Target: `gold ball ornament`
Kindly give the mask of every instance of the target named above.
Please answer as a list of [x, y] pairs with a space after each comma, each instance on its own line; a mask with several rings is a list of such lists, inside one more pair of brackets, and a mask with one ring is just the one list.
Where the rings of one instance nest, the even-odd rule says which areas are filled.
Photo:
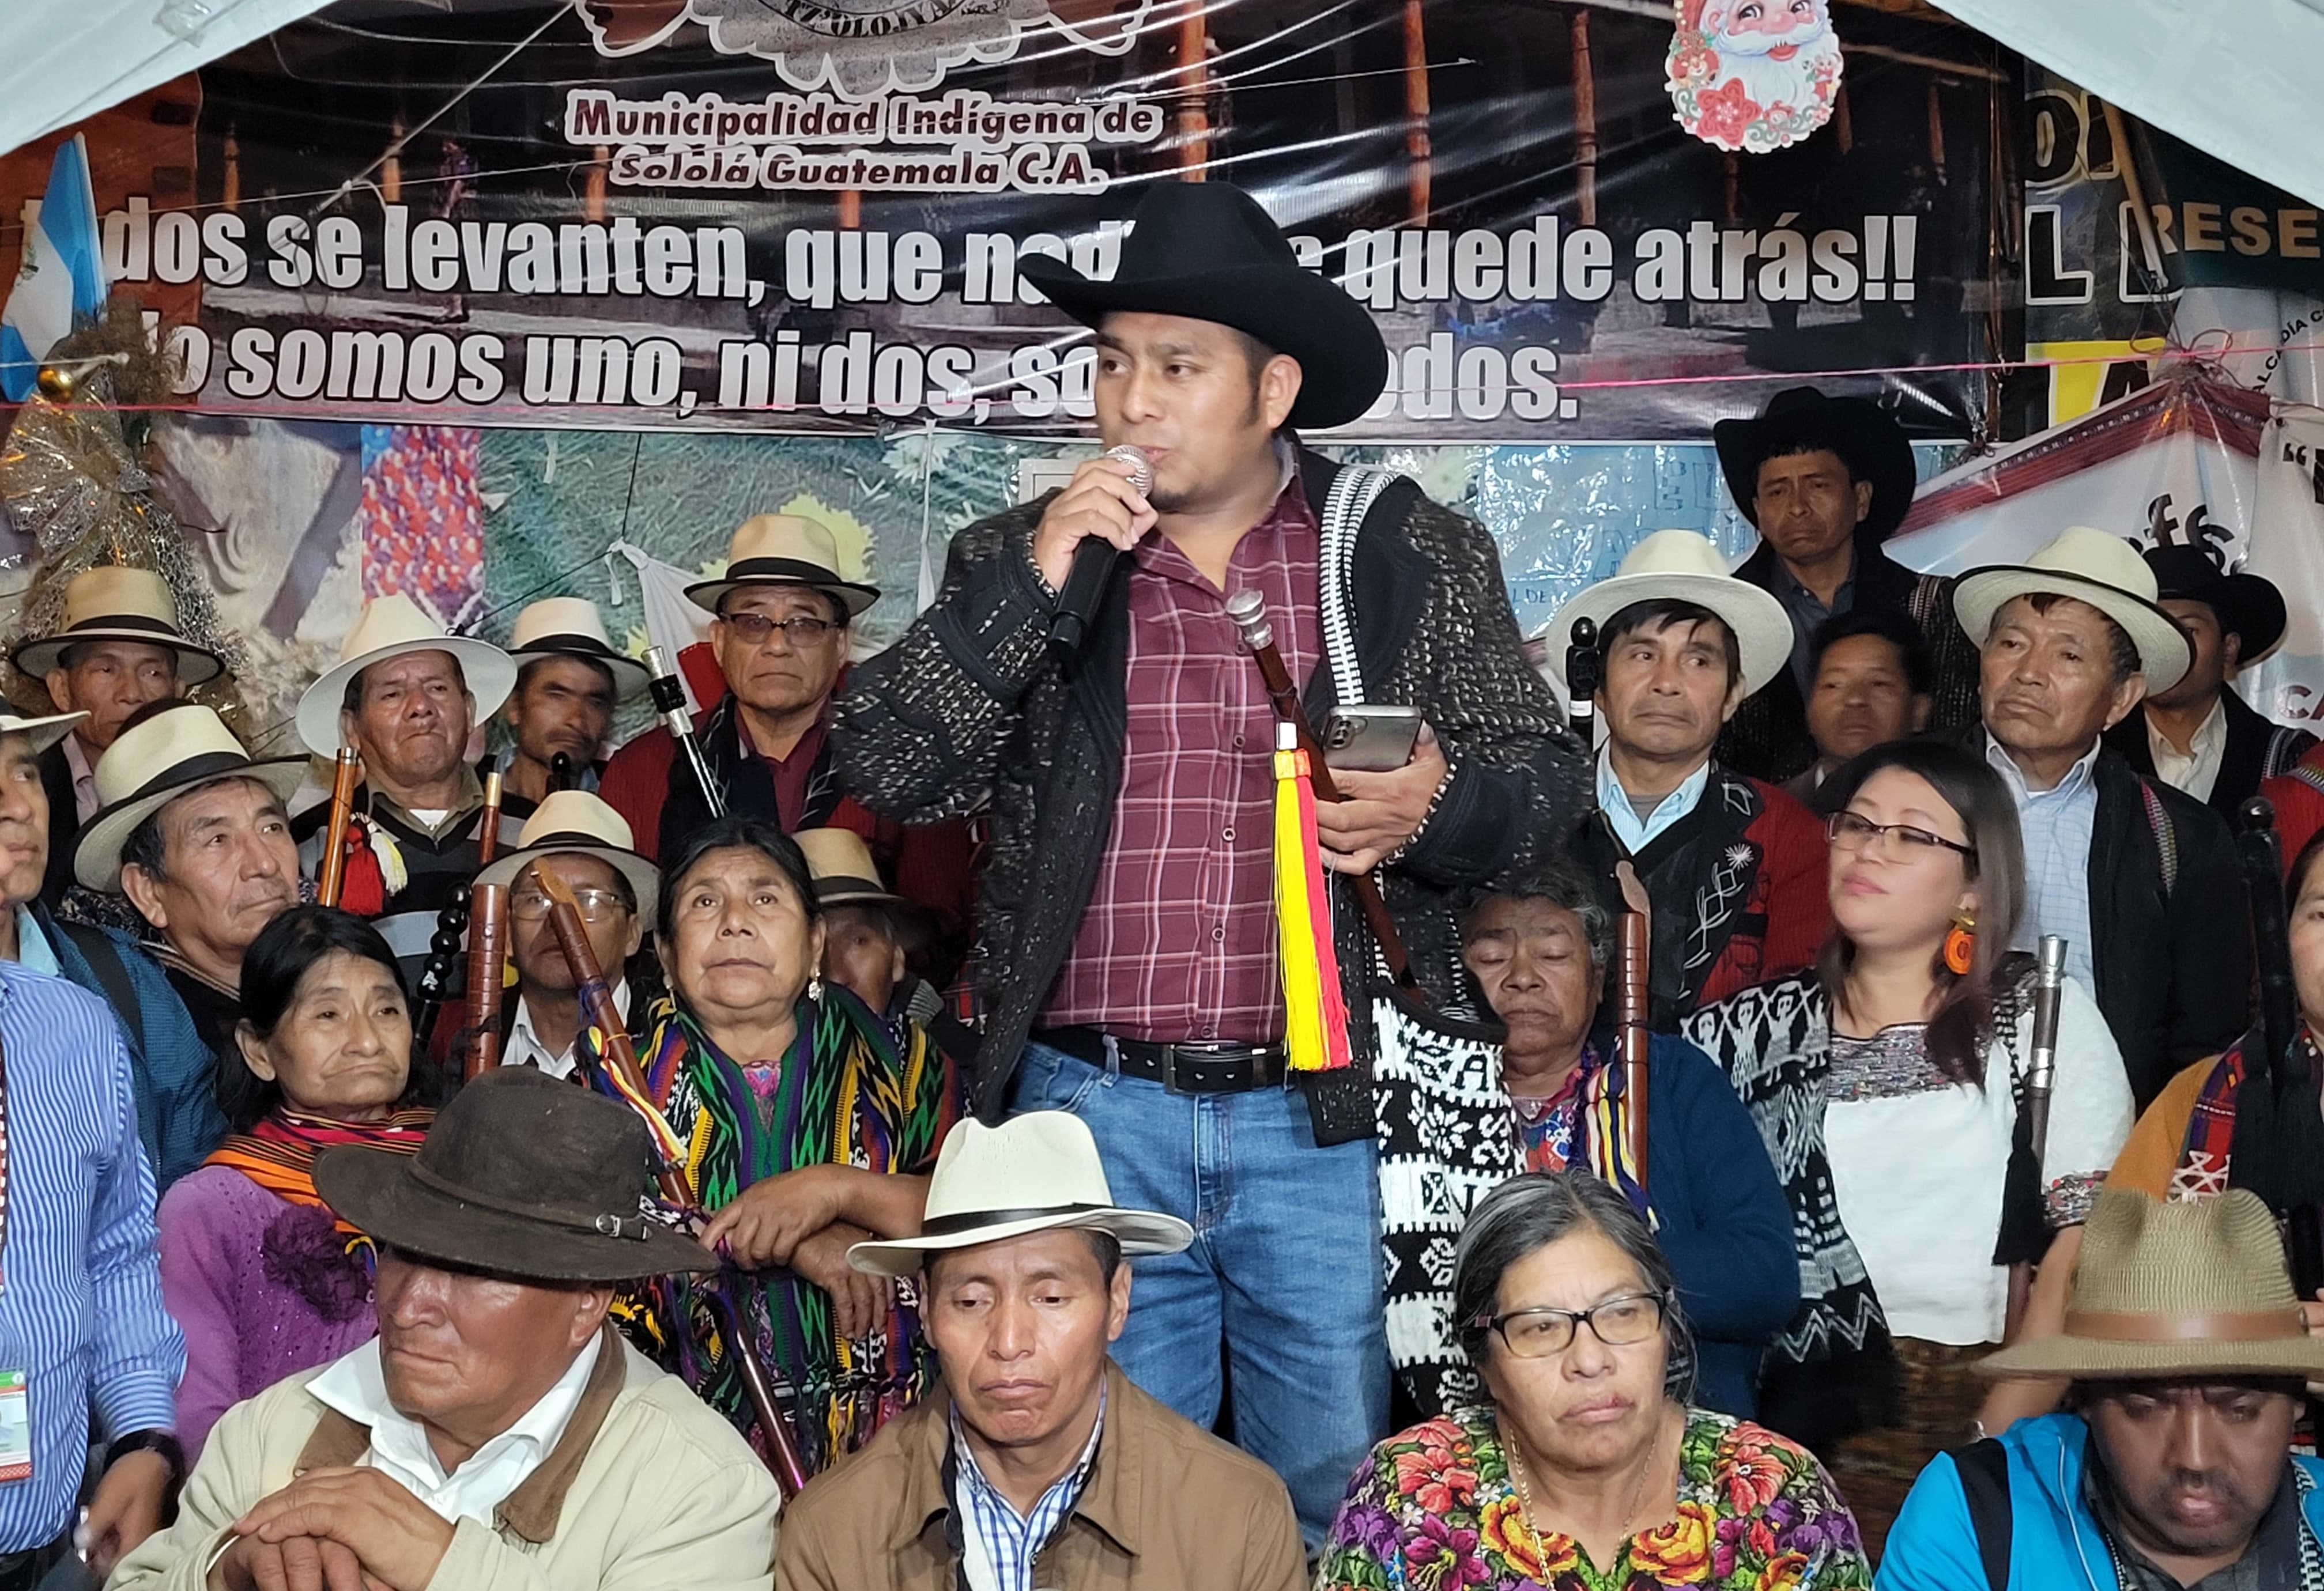
[[40, 394], [51, 402], [67, 403], [73, 400], [77, 387], [76, 378], [70, 371], [60, 366], [44, 365], [36, 373], [36, 386]]

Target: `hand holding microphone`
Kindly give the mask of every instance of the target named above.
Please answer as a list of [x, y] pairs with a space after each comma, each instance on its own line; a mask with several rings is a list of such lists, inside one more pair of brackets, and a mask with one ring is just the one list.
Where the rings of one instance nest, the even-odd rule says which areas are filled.
[[1049, 637], [1054, 647], [1067, 651], [1077, 651], [1102, 603], [1118, 560], [1155, 524], [1157, 515], [1147, 499], [1155, 477], [1152, 464], [1141, 449], [1124, 444], [1081, 464], [1065, 488], [1050, 502], [1035, 531], [1032, 556], [1043, 578], [1060, 592]]

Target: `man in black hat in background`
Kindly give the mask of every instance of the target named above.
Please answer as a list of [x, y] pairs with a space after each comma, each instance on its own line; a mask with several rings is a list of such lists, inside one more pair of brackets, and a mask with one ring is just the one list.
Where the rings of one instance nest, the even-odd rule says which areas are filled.
[[2273, 650], [2284, 633], [2288, 616], [2282, 594], [2271, 582], [2245, 571], [2224, 573], [2203, 547], [2162, 545], [2144, 553], [2158, 581], [2158, 604], [2176, 621], [2188, 639], [2193, 660], [2185, 676], [2170, 689], [2144, 698], [2142, 713], [2133, 713], [2109, 731], [2107, 741], [2141, 774], [2155, 777], [2210, 805], [2233, 825], [2240, 806], [2256, 794], [2262, 781], [2289, 771], [2319, 739], [2308, 731], [2274, 723], [2246, 704], [2232, 686], [2236, 674]]
[[[894, 648], [856, 669], [832, 727], [840, 775], [868, 806], [906, 822], [955, 815], [990, 800], [995, 838], [982, 887], [986, 966], [1003, 971], [971, 1084], [979, 1115], [1070, 1107], [1089, 1124], [1127, 1201], [1187, 1219], [1201, 1235], [1193, 1249], [1148, 1265], [1117, 1356], [1133, 1381], [1199, 1426], [1213, 1423], [1222, 1398], [1221, 1341], [1231, 1364], [1237, 1439], [1284, 1476], [1312, 1547], [1388, 1412], [1363, 970], [1371, 958], [1348, 889], [1334, 892], [1356, 1064], [1287, 1087], [1285, 1015], [1271, 900], [1272, 711], [1224, 602], [1238, 589], [1256, 589], [1313, 722], [1336, 700], [1323, 651], [1323, 529], [1338, 467], [1299, 445], [1290, 427], [1335, 427], [1360, 417], [1383, 389], [1390, 361], [1372, 319], [1337, 285], [1303, 268], [1258, 202], [1231, 185], [1160, 182], [1143, 196], [1114, 280], [1094, 282], [1056, 261], [1028, 260], [1024, 277], [1098, 335], [1093, 398], [1102, 442], [1143, 449], [1154, 475], [1143, 496], [1120, 458], [1085, 461], [1061, 491], [967, 528], [953, 539], [943, 591]], [[1386, 865], [1386, 894], [1421, 981], [1441, 998], [1461, 986], [1455, 906], [1467, 889], [1523, 864], [1574, 820], [1582, 774], [1544, 681], [1524, 658], [1492, 539], [1398, 479], [1383, 489], [1351, 536], [1349, 633], [1369, 700], [1419, 707], [1426, 725], [1403, 768], [1336, 775], [1344, 802], [1316, 815], [1326, 866], [1351, 874]], [[1047, 633], [1078, 547], [1093, 538], [1123, 552], [1076, 657], [1056, 657]]]
[[1844, 613], [1886, 610], [1905, 614], [1921, 632], [1931, 665], [1932, 728], [1943, 730], [1976, 721], [1978, 654], [1953, 617], [1949, 579], [1914, 574], [1888, 557], [1880, 545], [1903, 522], [1914, 493], [1916, 473], [1909, 440], [1895, 419], [1867, 400], [1830, 397], [1814, 388], [1798, 387], [1776, 393], [1758, 418], [1722, 419], [1712, 428], [1720, 461], [1733, 499], [1761, 536], [1760, 545], [1735, 573], [1775, 595], [1792, 617], [1794, 638], [1790, 667], [1738, 708], [1718, 744], [1720, 760], [1748, 776], [1780, 784], [1804, 771], [1816, 759], [1804, 706], [1815, 667], [1812, 638], [1827, 619]]

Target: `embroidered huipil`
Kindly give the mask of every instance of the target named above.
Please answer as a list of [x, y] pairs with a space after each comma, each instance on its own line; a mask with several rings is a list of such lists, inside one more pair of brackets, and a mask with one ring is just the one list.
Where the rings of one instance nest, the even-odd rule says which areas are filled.
[[1169, 540], [1152, 531], [1135, 547], [1128, 593], [1127, 728], [1120, 786], [1093, 890], [1041, 1022], [1047, 1026], [1091, 1025], [1124, 1037], [1162, 1042], [1204, 1040], [1258, 1042], [1280, 1038], [1284, 1021], [1273, 917], [1272, 768], [1275, 717], [1259, 673], [1223, 608], [1227, 593], [1246, 587], [1259, 591], [1291, 678], [1304, 684], [1320, 657], [1319, 528], [1294, 469], [1270, 513], [1234, 547], [1223, 589], [1212, 584]]

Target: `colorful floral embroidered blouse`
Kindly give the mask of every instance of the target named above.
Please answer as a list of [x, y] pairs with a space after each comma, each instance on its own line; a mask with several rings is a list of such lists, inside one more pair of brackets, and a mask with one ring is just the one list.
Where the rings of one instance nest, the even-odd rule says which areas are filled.
[[1672, 1522], [1628, 1539], [1614, 1565], [1599, 1569], [1572, 1538], [1544, 1529], [1536, 1542], [1515, 1492], [1490, 1410], [1471, 1408], [1417, 1425], [1378, 1446], [1339, 1510], [1323, 1555], [1317, 1591], [1648, 1591], [1699, 1586], [1719, 1591], [1868, 1591], [1873, 1579], [1855, 1521], [1818, 1461], [1805, 1450], [1761, 1427], [1700, 1409], [1691, 1410], [1682, 1446], [1678, 1512]]

